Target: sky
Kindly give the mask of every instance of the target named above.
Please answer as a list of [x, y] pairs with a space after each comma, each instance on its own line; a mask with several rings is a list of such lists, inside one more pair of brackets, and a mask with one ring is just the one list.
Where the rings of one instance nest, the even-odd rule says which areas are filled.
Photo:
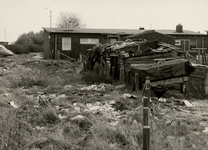
[[41, 31], [43, 27], [50, 27], [50, 9], [52, 13], [52, 27], [56, 27], [56, 26], [60, 12], [78, 13], [82, 20], [86, 24], [86, 28], [127, 29], [138, 29], [143, 26], [146, 29], [175, 29], [177, 24], [181, 23], [184, 30], [189, 30], [204, 33], [204, 30], [208, 30], [208, 0], [0, 0], [0, 41], [14, 42], [21, 34], [31, 32], [29, 31], [37, 32]]

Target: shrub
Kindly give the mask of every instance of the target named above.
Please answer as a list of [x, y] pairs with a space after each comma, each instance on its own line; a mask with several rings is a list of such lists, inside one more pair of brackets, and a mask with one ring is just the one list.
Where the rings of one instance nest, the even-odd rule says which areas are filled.
[[82, 75], [81, 80], [87, 83], [88, 84], [93, 84], [98, 83], [96, 84], [104, 83], [111, 84], [112, 82], [112, 80], [110, 76], [104, 74], [100, 75], [95, 72], [87, 71], [89, 72], [85, 72], [83, 76]]

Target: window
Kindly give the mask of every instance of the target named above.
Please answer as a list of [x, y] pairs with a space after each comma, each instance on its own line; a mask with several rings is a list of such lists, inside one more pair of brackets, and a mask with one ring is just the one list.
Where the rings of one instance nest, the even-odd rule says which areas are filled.
[[97, 38], [80, 38], [80, 44], [99, 44], [99, 39]]
[[190, 46], [195, 47], [196, 47], [196, 40], [191, 40], [190, 42]]
[[108, 41], [112, 44], [116, 42], [117, 40], [117, 38], [110, 38], [110, 41]]
[[175, 45], [181, 45], [181, 40], [175, 40]]
[[62, 40], [62, 50], [68, 51], [66, 50], [71, 50], [71, 38], [69, 37], [63, 37]]

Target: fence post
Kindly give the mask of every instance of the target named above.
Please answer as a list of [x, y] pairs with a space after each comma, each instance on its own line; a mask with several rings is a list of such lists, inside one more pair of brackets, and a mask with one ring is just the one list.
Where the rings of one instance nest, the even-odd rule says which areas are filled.
[[137, 72], [135, 75], [135, 88], [136, 92], [139, 92], [139, 74]]
[[150, 148], [150, 133], [149, 118], [149, 114], [150, 110], [149, 112], [150, 108], [149, 110], [150, 104], [150, 86], [151, 88], [149, 77], [146, 77], [146, 81], [145, 85], [146, 83], [145, 92], [145, 97], [143, 97], [143, 150], [149, 150]]
[[119, 78], [120, 82], [123, 82], [124, 80], [124, 69], [122, 68], [120, 68], [120, 77]]
[[115, 66], [112, 66], [112, 79], [115, 80]]

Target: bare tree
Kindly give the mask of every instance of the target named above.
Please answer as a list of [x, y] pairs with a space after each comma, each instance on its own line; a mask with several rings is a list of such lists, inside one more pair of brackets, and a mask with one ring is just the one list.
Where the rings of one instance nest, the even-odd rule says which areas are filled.
[[68, 23], [71, 21], [73, 23], [73, 27], [76, 28], [82, 28], [86, 26], [87, 25], [83, 23], [79, 15], [80, 14], [75, 13], [61, 12], [58, 18], [58, 20], [57, 27], [64, 28], [66, 28]]

